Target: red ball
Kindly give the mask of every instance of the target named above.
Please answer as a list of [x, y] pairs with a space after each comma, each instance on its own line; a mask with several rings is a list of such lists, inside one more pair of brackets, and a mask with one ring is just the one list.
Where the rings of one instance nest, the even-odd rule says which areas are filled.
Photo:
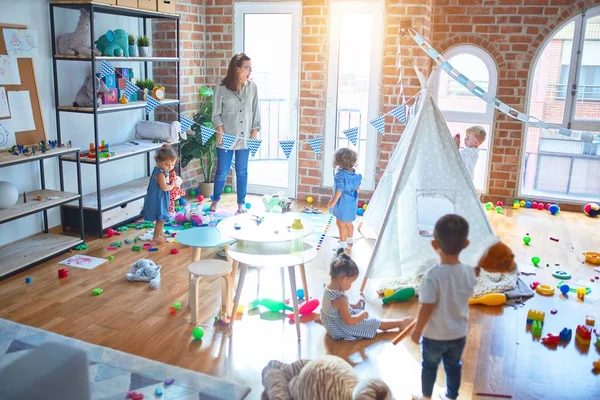
[[538, 203], [537, 206], [538, 210], [544, 210], [544, 203]]
[[365, 203], [363, 201], [359, 201], [358, 204], [358, 208], [362, 208], [363, 207]]
[[202, 202], [204, 200], [204, 196], [200, 194], [200, 195], [197, 196], [197, 200], [198, 202]]
[[106, 233], [107, 237], [112, 237], [115, 233], [115, 232], [112, 228], [108, 228], [110, 229], [107, 229], [105, 233]]
[[498, 201], [496, 204], [497, 207], [503, 207], [503, 203], [502, 201]]
[[179, 253], [179, 250], [175, 248], [174, 248], [170, 250], [170, 253], [174, 255]]
[[547, 211], [548, 209], [549, 211], [549, 209], [552, 204], [551, 203], [547, 203], [545, 207]]
[[536, 208], [538, 207], [538, 203], [536, 202], [532, 202], [531, 208], [532, 206], [532, 208]]

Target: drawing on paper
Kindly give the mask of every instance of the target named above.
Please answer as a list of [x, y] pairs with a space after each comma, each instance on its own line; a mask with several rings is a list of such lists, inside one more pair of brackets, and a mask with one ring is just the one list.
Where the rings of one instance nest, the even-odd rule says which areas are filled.
[[7, 97], [6, 92], [4, 87], [0, 87], [0, 118], [5, 118], [10, 117], [10, 111]]
[[0, 121], [0, 148], [2, 148], [8, 145], [9, 139], [10, 134], [8, 130], [3, 126], [2, 121]]
[[3, 35], [8, 55], [14, 56], [18, 58], [30, 58], [38, 55], [37, 36], [37, 31], [31, 30], [7, 29], [3, 29]]
[[85, 255], [75, 255], [59, 263], [60, 265], [64, 265], [72, 267], [76, 267], [90, 270], [102, 264], [107, 261], [106, 259], [98, 258]]
[[18, 67], [18, 60], [14, 57], [4, 55], [0, 55], [0, 85], [20, 85], [21, 83], [20, 75]]

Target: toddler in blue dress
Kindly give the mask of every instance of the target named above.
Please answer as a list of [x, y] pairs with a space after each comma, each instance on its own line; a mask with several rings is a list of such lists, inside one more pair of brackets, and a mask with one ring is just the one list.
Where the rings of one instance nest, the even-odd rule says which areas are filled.
[[333, 166], [336, 170], [334, 177], [334, 192], [330, 201], [327, 206], [330, 211], [336, 218], [336, 223], [338, 227], [340, 238], [340, 248], [346, 248], [348, 244], [352, 245], [354, 229], [353, 222], [356, 218], [358, 199], [358, 193], [362, 178], [361, 174], [357, 174], [355, 171], [358, 155], [354, 150], [347, 148], [339, 148], [334, 155]]
[[177, 154], [173, 148], [165, 144], [157, 151], [155, 156], [156, 166], [153, 171], [149, 182], [143, 208], [141, 214], [146, 220], [155, 222], [154, 236], [153, 239], [156, 243], [161, 243], [165, 241], [163, 234], [163, 228], [165, 223], [169, 218], [169, 209], [170, 192], [174, 187], [179, 186], [174, 182], [168, 182], [169, 173], [174, 167], [178, 158]]
[[356, 263], [340, 247], [330, 265], [330, 284], [326, 287], [323, 297], [320, 318], [328, 334], [334, 339], [340, 339], [352, 341], [365, 338], [370, 339], [374, 338], [378, 330], [385, 331], [397, 328], [402, 331], [413, 321], [414, 317], [408, 317], [398, 320], [389, 320], [383, 321], [374, 317], [370, 317], [368, 312], [363, 310], [364, 306], [364, 301], [354, 304], [349, 304], [345, 291], [350, 289], [352, 284], [358, 277], [359, 271]]

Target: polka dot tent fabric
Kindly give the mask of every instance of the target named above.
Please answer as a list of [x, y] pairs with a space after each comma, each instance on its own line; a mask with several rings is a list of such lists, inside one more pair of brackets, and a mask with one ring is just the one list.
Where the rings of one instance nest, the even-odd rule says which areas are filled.
[[[470, 224], [469, 239], [472, 244], [460, 254], [463, 262], [474, 265], [486, 249], [498, 240], [494, 235], [457, 148], [440, 112], [427, 90], [425, 90], [405, 130], [374, 193], [364, 217], [362, 231], [367, 236], [378, 240], [370, 262], [367, 278], [379, 278], [413, 276], [424, 263], [439, 259], [431, 246], [434, 223], [443, 215], [453, 213], [463, 216]], [[385, 213], [390, 206], [388, 219]]]

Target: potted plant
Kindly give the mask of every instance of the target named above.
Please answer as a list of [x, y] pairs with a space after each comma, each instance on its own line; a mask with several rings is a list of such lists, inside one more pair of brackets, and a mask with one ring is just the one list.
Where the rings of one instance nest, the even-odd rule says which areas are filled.
[[213, 192], [214, 187], [213, 174], [213, 170], [217, 154], [217, 149], [216, 134], [211, 137], [206, 143], [202, 144], [201, 125], [213, 129], [212, 121], [213, 91], [210, 87], [202, 86], [198, 92], [200, 97], [203, 102], [199, 112], [195, 115], [193, 119], [195, 123], [192, 128], [194, 135], [188, 135], [186, 140], [182, 140], [181, 155], [182, 153], [182, 166], [185, 167], [194, 159], [198, 159], [201, 166], [204, 181], [199, 184], [200, 193], [208, 199]]
[[136, 57], [137, 53], [136, 44], [136, 40], [134, 35], [128, 33], [129, 56], [132, 57]]
[[139, 52], [139, 56], [142, 57], [150, 57], [150, 52], [149, 48], [150, 42], [147, 36], [145, 35], [140, 35], [137, 40], [137, 44]]

